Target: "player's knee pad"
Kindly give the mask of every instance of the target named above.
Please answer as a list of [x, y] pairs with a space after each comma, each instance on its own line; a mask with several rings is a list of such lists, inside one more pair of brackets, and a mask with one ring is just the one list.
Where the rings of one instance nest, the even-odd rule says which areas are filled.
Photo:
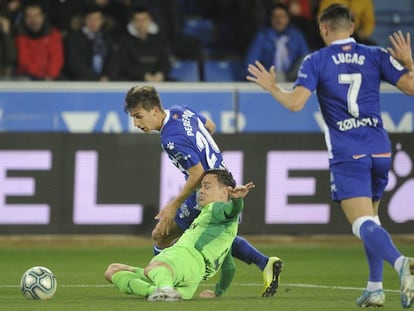
[[377, 224], [377, 222], [373, 216], [363, 216], [358, 218], [353, 222], [352, 226], [352, 230], [354, 235], [361, 239], [360, 233], [360, 229], [363, 223], [364, 223], [367, 221], [371, 221]]

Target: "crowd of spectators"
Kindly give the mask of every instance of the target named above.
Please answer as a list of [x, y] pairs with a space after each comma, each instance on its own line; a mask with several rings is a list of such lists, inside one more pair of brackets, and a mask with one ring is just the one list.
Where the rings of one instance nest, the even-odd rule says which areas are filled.
[[307, 53], [324, 46], [318, 34], [316, 18], [319, 11], [333, 2], [346, 3], [355, 14], [357, 40], [369, 44], [375, 44], [370, 38], [374, 25], [372, 0], [167, 0], [0, 0], [0, 80], [59, 80], [82, 81], [137, 81], [158, 82], [171, 80], [169, 73], [175, 60], [195, 60], [201, 73], [206, 59], [236, 60], [245, 67], [254, 60], [260, 60], [268, 67], [274, 64], [281, 80], [293, 81], [301, 60]]

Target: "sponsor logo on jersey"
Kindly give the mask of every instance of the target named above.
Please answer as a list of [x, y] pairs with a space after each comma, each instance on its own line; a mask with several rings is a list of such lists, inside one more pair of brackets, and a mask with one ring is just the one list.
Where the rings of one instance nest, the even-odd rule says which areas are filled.
[[167, 143], [166, 146], [167, 149], [172, 150], [175, 148], [174, 142], [170, 141], [172, 142]]
[[340, 131], [347, 131], [356, 128], [363, 127], [367, 126], [376, 127], [379, 121], [378, 118], [374, 118], [369, 117], [365, 118], [358, 119], [354, 118], [351, 118], [339, 121], [337, 123], [338, 126]]

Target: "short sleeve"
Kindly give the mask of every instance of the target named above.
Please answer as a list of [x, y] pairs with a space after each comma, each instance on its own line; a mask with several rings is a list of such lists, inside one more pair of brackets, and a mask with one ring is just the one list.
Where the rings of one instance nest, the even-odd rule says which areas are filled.
[[197, 116], [205, 126], [207, 119], [204, 115], [203, 115], [199, 113], [196, 113]]
[[381, 48], [379, 52], [380, 54], [380, 61], [379, 63], [381, 71], [381, 79], [393, 85], [397, 85], [396, 84], [403, 74], [404, 74], [409, 71], [403, 67], [392, 55], [388, 53], [388, 51], [382, 48]]
[[314, 65], [316, 56], [313, 54], [308, 54], [303, 60], [298, 72], [298, 76], [297, 79], [294, 84], [294, 87], [301, 86], [302, 86], [306, 88], [312, 92], [316, 89], [318, 80], [317, 72]]

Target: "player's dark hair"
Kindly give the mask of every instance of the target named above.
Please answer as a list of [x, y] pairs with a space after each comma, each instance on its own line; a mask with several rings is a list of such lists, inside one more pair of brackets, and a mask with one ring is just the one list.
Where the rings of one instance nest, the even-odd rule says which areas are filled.
[[159, 95], [155, 88], [151, 86], [133, 86], [127, 93], [125, 99], [125, 104], [124, 108], [125, 112], [127, 112], [134, 108], [139, 107], [149, 112], [152, 108], [157, 107], [161, 110], [163, 109]]
[[236, 183], [232, 175], [228, 170], [224, 169], [210, 169], [205, 172], [204, 176], [209, 174], [214, 175], [217, 177], [218, 182], [227, 186], [231, 186], [233, 189], [236, 185]]
[[344, 29], [348, 29], [353, 20], [352, 14], [350, 10], [347, 6], [340, 4], [332, 4], [322, 11], [319, 17], [319, 23], [328, 23], [330, 28], [334, 31]]

